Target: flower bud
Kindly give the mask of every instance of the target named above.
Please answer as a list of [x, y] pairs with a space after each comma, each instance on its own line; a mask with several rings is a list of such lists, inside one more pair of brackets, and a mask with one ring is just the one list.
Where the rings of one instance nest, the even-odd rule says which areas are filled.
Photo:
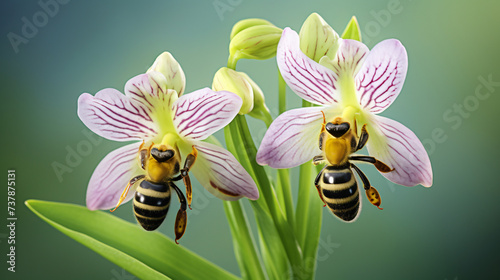
[[265, 122], [268, 126], [271, 124], [272, 120], [269, 110], [265, 103], [265, 98], [263, 93], [260, 87], [244, 72], [240, 72], [241, 75], [245, 77], [245, 78], [250, 84], [252, 88], [253, 94], [253, 109], [247, 114], [253, 117], [261, 120]]
[[240, 20], [240, 21], [236, 23], [233, 27], [230, 36], [231, 41], [235, 35], [241, 31], [250, 27], [254, 26], [263, 25], [274, 26], [273, 24], [268, 21], [263, 19], [254, 18], [250, 18], [248, 19]]
[[162, 73], [165, 77], [167, 81], [167, 89], [171, 89], [176, 90], [179, 97], [184, 91], [185, 87], [185, 76], [183, 71], [180, 65], [169, 52], [164, 52], [158, 56], [153, 64], [147, 71], [148, 72], [154, 71]]
[[212, 89], [215, 91], [227, 91], [232, 92], [238, 95], [243, 101], [242, 107], [239, 112], [241, 114], [246, 114], [253, 110], [254, 104], [254, 98], [252, 86], [247, 79], [243, 73], [230, 69], [226, 67], [221, 67], [216, 73], [213, 80]]
[[256, 26], [248, 27], [237, 33], [231, 40], [229, 48], [230, 53], [230, 57], [229, 61], [233, 61], [233, 64], [238, 60], [242, 58], [264, 60], [272, 57], [276, 55], [277, 46], [283, 30], [273, 25], [258, 25]]
[[321, 16], [316, 13], [312, 13], [303, 24], [299, 33], [300, 41], [300, 48], [305, 55], [317, 62], [324, 56], [326, 55], [333, 59], [339, 46], [339, 35], [325, 22]]

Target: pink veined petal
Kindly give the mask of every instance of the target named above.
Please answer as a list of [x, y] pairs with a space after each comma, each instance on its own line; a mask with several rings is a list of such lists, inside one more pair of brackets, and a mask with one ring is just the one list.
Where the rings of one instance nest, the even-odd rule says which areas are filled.
[[289, 168], [301, 165], [321, 153], [319, 146], [319, 136], [321, 131], [323, 120], [322, 111], [326, 114], [327, 120], [335, 114], [331, 108], [323, 107], [307, 107], [287, 111], [276, 118], [267, 131], [259, 148], [256, 161], [261, 165], [268, 165], [274, 168]]
[[173, 122], [179, 135], [187, 139], [196, 140], [201, 140], [205, 139], [212, 134], [230, 123], [239, 111], [242, 105], [242, 101], [240, 97], [233, 93], [225, 91], [214, 92], [208, 88], [204, 88], [182, 96], [173, 104]]
[[[191, 170], [191, 171], [197, 179], [210, 193], [219, 198], [225, 200], [236, 200], [244, 196], [250, 199], [255, 200], [259, 198], [259, 194], [256, 184], [248, 173], [235, 158], [230, 152], [218, 146], [208, 143], [200, 141], [191, 142], [198, 151], [198, 156]], [[185, 154], [191, 151], [184, 148], [183, 153]]]
[[369, 54], [365, 62], [356, 77], [357, 96], [360, 103], [364, 108], [373, 113], [379, 114], [389, 107], [399, 94], [403, 86], [407, 72], [408, 62], [407, 54], [403, 45], [397, 39], [389, 39], [381, 42], [374, 47]]
[[347, 39], [341, 39], [339, 48], [333, 60], [331, 60], [327, 57], [323, 57], [320, 61], [320, 64], [326, 66], [334, 72], [338, 76], [344, 75], [348, 75], [354, 77], [358, 72], [362, 66], [366, 58], [369, 51], [368, 47], [359, 41]]
[[87, 127], [97, 134], [110, 140], [121, 141], [126, 141], [150, 138], [157, 134], [157, 128], [148, 111], [140, 104], [131, 101], [124, 95], [117, 90], [109, 88], [100, 91], [94, 96], [84, 92], [78, 99], [78, 116]]
[[369, 134], [369, 139], [367, 145], [368, 150], [370, 154], [390, 167], [396, 169], [388, 173], [382, 173], [386, 178], [395, 183], [406, 186], [414, 186], [420, 184], [426, 187], [431, 187], [433, 180], [433, 175], [430, 161], [427, 153], [421, 142], [413, 132], [403, 125], [393, 120], [383, 117], [374, 115], [371, 123], [367, 126]]
[[[109, 153], [99, 164], [94, 171], [90, 180], [87, 190], [87, 199], [86, 197], [87, 206], [90, 210], [105, 209], [110, 209], [115, 207], [123, 191], [130, 180], [135, 176], [139, 175], [143, 172], [140, 168], [137, 162], [137, 153], [141, 142], [137, 142], [117, 149]], [[139, 182], [130, 188], [126, 199], [123, 203], [127, 202], [133, 197], [136, 188]]]
[[166, 113], [167, 115], [173, 103], [178, 98], [176, 91], [167, 88], [167, 81], [164, 75], [156, 71], [152, 71], [147, 73], [136, 76], [130, 79], [125, 86], [125, 95], [137, 103], [142, 104], [148, 114], [153, 115], [161, 114], [157, 118], [164, 118]]
[[340, 95], [337, 89], [337, 75], [327, 68], [317, 63], [305, 55], [300, 49], [300, 42], [299, 35], [294, 31], [289, 28], [285, 28], [279, 43], [277, 51], [277, 61], [279, 69], [288, 86], [298, 95], [302, 98], [312, 103], [320, 105], [331, 105], [340, 101]]

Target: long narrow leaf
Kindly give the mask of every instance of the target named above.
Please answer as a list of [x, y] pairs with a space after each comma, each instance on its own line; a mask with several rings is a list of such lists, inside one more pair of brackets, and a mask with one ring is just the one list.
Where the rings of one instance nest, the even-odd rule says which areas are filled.
[[70, 204], [33, 200], [27, 200], [26, 204], [28, 208], [45, 221], [60, 231], [91, 249], [136, 276], [143, 279], [240, 279], [175, 243], [170, 239], [158, 232], [147, 232], [138, 226], [101, 211], [91, 211], [82, 206]]

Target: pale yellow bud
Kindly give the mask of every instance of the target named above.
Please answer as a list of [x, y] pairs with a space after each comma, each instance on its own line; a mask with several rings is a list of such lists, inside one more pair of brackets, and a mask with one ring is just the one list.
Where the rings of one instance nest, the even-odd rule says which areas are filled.
[[253, 110], [254, 102], [254, 98], [252, 86], [247, 79], [245, 74], [225, 67], [221, 67], [216, 73], [213, 80], [212, 89], [215, 91], [227, 91], [232, 92], [238, 95], [243, 101], [242, 107], [239, 112], [241, 114], [246, 114]]
[[165, 77], [167, 81], [167, 88], [175, 90], [179, 96], [184, 92], [185, 86], [185, 76], [183, 71], [179, 63], [175, 59], [169, 52], [164, 52], [158, 56], [153, 64], [147, 71], [148, 72], [154, 71], [162, 73]]
[[234, 39], [232, 38], [238, 33], [247, 28], [255, 26], [262, 25], [274, 26], [273, 24], [268, 21], [263, 19], [254, 18], [250, 18], [248, 19], [240, 20], [240, 21], [236, 23], [233, 27], [230, 35], [230, 39]]
[[312, 13], [303, 24], [299, 33], [300, 41], [300, 47], [303, 53], [313, 60], [317, 62], [324, 56], [327, 56], [333, 59], [339, 47], [339, 35], [325, 22], [321, 16], [316, 13]]
[[230, 56], [230, 61], [234, 62], [242, 58], [251, 59], [257, 59], [262, 60], [270, 58], [276, 55], [277, 46], [282, 34], [282, 29], [272, 25], [258, 25], [244, 29], [236, 34], [232, 39], [229, 46]]
[[272, 121], [272, 117], [271, 116], [268, 108], [265, 103], [265, 98], [263, 93], [260, 87], [244, 72], [240, 72], [246, 79], [250, 84], [252, 88], [253, 94], [253, 102], [254, 102], [252, 111], [247, 114], [253, 117], [262, 120], [269, 126]]

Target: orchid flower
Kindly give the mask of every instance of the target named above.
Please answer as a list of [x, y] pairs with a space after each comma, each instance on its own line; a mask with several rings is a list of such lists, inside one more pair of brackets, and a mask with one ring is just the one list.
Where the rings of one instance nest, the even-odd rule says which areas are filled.
[[362, 42], [346, 39], [337, 39], [338, 48], [335, 54], [321, 57], [319, 63], [312, 60], [301, 51], [299, 35], [289, 28], [285, 28], [279, 43], [277, 53], [277, 63], [283, 77], [289, 87], [303, 99], [319, 106], [307, 107], [288, 111], [279, 116], [272, 124], [265, 135], [257, 155], [257, 162], [262, 165], [266, 164], [274, 168], [290, 168], [304, 163], [321, 153], [318, 146], [318, 140], [323, 120], [323, 112], [329, 120], [337, 116], [342, 116], [361, 125], [365, 124], [369, 135], [367, 146], [369, 154], [391, 167], [394, 171], [382, 174], [391, 181], [400, 185], [411, 186], [421, 184], [429, 188], [432, 184], [433, 176], [429, 158], [421, 142], [411, 130], [398, 122], [378, 115], [392, 104], [401, 91], [406, 75], [408, 62], [405, 47], [396, 39], [385, 40], [377, 44], [371, 51]]
[[[87, 191], [87, 207], [92, 210], [99, 209], [110, 209], [117, 203], [123, 190], [131, 178], [144, 173], [140, 166], [138, 158], [140, 144], [149, 145], [167, 140], [171, 146], [177, 146], [183, 158], [191, 152], [193, 147], [199, 152], [196, 161], [190, 171], [205, 188], [215, 196], [225, 200], [235, 200], [245, 196], [254, 200], [259, 196], [258, 190], [253, 180], [231, 153], [221, 147], [202, 141], [218, 130], [227, 125], [238, 113], [242, 104], [241, 98], [230, 92], [214, 92], [207, 87], [182, 96], [185, 86], [184, 74], [179, 64], [169, 53], [166, 52], [159, 56], [148, 72], [131, 78], [125, 85], [125, 94], [110, 88], [101, 90], [94, 96], [84, 92], [78, 99], [78, 115], [84, 124], [95, 133], [107, 139], [117, 141], [139, 141], [117, 149], [111, 152], [99, 163], [90, 180]], [[125, 202], [133, 197], [134, 191], [129, 191]]]

